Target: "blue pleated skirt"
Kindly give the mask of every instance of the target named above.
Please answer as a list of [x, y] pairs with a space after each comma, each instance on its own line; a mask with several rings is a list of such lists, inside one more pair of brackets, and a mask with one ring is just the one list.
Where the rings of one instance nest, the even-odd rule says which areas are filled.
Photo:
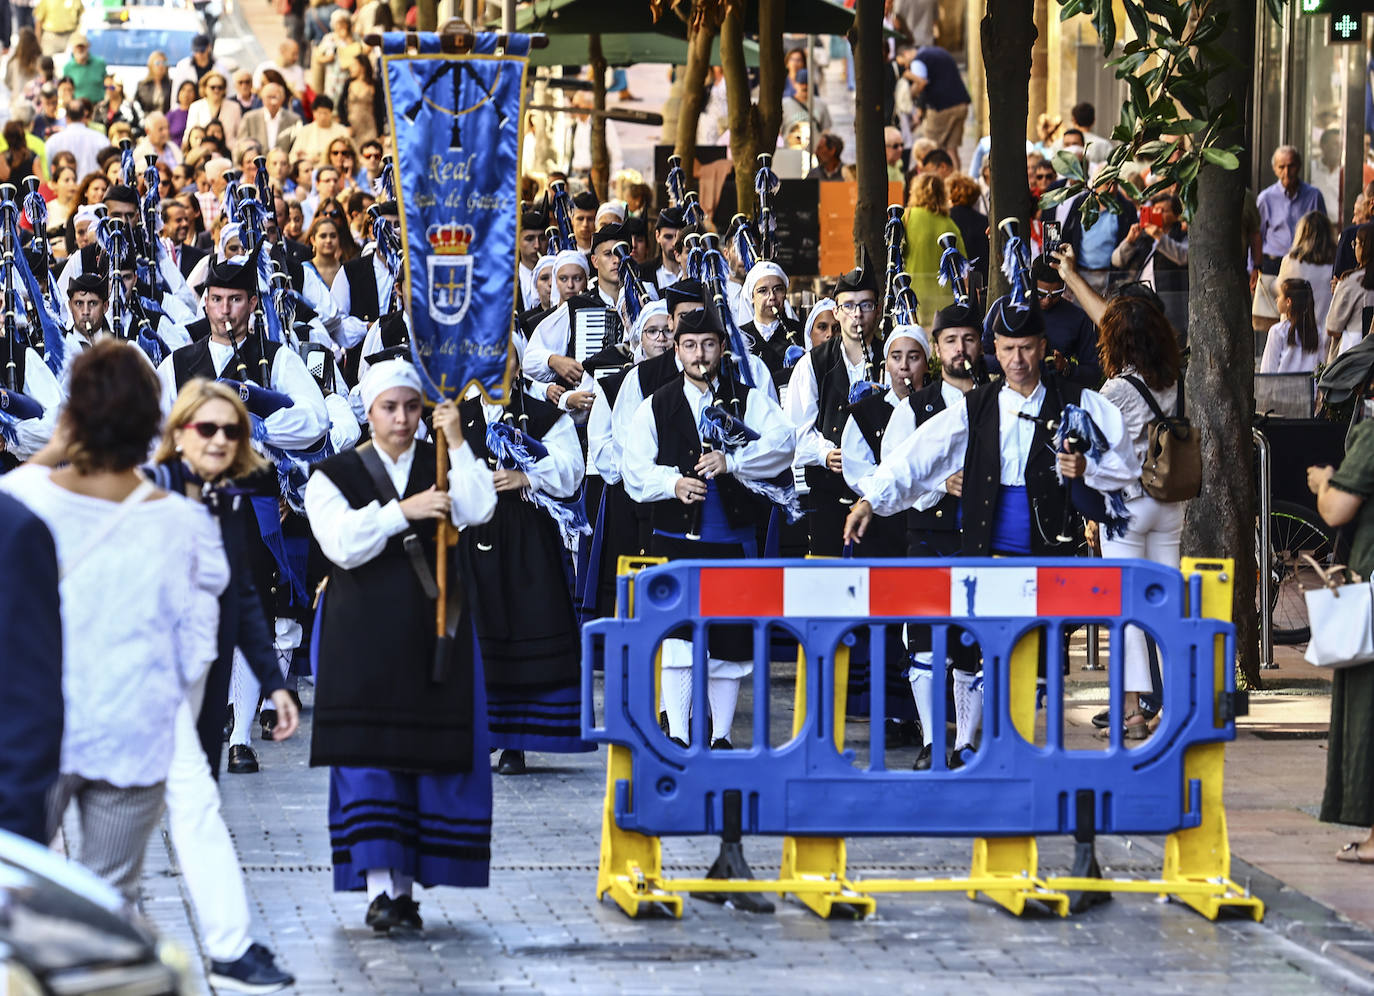
[[329, 823], [335, 891], [364, 890], [367, 869], [398, 869], [426, 888], [437, 886], [487, 887], [489, 878], [492, 807], [492, 775], [488, 760], [488, 736], [481, 718], [487, 705], [481, 656], [474, 639], [473, 764], [471, 771], [458, 773], [422, 773], [358, 767], [330, 767]]
[[543, 686], [494, 686], [488, 689], [487, 713], [491, 747], [495, 748], [554, 753], [576, 753], [596, 751], [596, 744], [581, 738], [580, 713], [580, 688], [575, 683]]

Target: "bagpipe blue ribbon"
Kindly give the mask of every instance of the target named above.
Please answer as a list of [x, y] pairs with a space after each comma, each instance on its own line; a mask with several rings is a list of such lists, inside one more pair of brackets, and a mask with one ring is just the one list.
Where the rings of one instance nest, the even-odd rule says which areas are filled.
[[281, 494], [293, 511], [304, 515], [303, 490], [308, 480], [311, 466], [333, 455], [334, 449], [328, 431], [314, 449], [288, 451], [270, 442], [263, 418], [250, 413], [251, 437], [258, 445], [262, 453], [274, 462]]
[[848, 399], [848, 404], [853, 405], [858, 403], [873, 394], [885, 393], [886, 389], [880, 384], [865, 380], [860, 380], [851, 384]]
[[[13, 258], [13, 264], [25, 293], [33, 303], [41, 328], [45, 354], [44, 362], [55, 375], [60, 375], [65, 359], [65, 341], [60, 321], [50, 310], [24, 251], [15, 251]], [[19, 246], [18, 209], [1, 212], [11, 245]], [[46, 209], [42, 216], [46, 220]]]
[[1024, 240], [1018, 236], [1011, 236], [1004, 245], [1002, 271], [1009, 281], [1010, 306], [1018, 310], [1027, 310], [1031, 305], [1029, 279], [1028, 252]]
[[[1108, 538], [1118, 538], [1127, 532], [1131, 519], [1122, 491], [1101, 492], [1091, 488], [1080, 478], [1071, 478], [1070, 483], [1070, 496], [1076, 509], [1086, 517], [1102, 524]], [[1110, 449], [1107, 439], [1088, 412], [1079, 406], [1070, 404], [1065, 406], [1055, 433], [1054, 446], [1056, 452], [1063, 452], [1067, 447], [1094, 460], [1098, 459]], [[1077, 440], [1077, 445], [1071, 445], [1070, 439]]]
[[[500, 421], [488, 425], [486, 437], [487, 450], [502, 468], [519, 470], [528, 474], [538, 461], [548, 456], [548, 449], [541, 441], [528, 435], [509, 423]], [[524, 492], [525, 497], [548, 514], [558, 526], [565, 541], [570, 544], [575, 536], [591, 534], [591, 528], [581, 502], [565, 503], [530, 486]]]
[[43, 406], [34, 399], [23, 393], [0, 388], [0, 438], [9, 446], [17, 446], [17, 426], [19, 422], [42, 417], [44, 410]]
[[719, 288], [724, 307], [718, 309], [720, 321], [726, 332], [726, 342], [737, 366], [739, 379], [749, 388], [756, 388], [752, 367], [749, 361], [750, 353], [743, 335], [735, 321], [728, 300], [728, 269], [724, 255], [718, 248], [705, 251], [703, 263], [705, 280]]
[[[702, 410], [698, 427], [702, 440], [729, 454], [759, 439], [759, 433], [720, 406], [710, 404]], [[790, 522], [797, 522], [804, 515], [796, 491], [792, 472], [790, 467], [775, 478], [765, 481], [736, 476], [735, 480], [748, 490], [765, 498], [782, 510]]]

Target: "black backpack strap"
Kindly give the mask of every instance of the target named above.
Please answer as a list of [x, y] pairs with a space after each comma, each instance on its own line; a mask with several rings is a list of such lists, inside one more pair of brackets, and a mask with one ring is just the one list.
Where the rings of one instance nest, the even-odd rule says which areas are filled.
[[1163, 421], [1168, 421], [1168, 417], [1164, 413], [1145, 383], [1133, 375], [1123, 374], [1121, 378], [1133, 386], [1145, 401], [1151, 410], [1156, 420]]

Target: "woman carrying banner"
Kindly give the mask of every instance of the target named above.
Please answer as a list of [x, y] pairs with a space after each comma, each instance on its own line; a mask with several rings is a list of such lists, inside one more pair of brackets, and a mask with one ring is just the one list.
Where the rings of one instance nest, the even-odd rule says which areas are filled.
[[[358, 387], [372, 431], [372, 442], [319, 463], [306, 489], [305, 504], [312, 531], [333, 567], [316, 622], [318, 665], [311, 765], [330, 765], [330, 829], [336, 891], [366, 889], [370, 902], [364, 922], [378, 932], [422, 928], [412, 884], [486, 887], [488, 879], [492, 776], [486, 762], [485, 681], [469, 615], [459, 605], [449, 606], [451, 653], [437, 659], [434, 630], [437, 590], [434, 574], [436, 521], [448, 516], [460, 530], [490, 520], [497, 502], [491, 476], [464, 439], [457, 405], [447, 401], [434, 409], [434, 425], [447, 437], [450, 468], [446, 492], [436, 489], [436, 447], [415, 439], [422, 408], [421, 378], [409, 361], [397, 358], [373, 364]], [[461, 590], [455, 576], [446, 590]]]

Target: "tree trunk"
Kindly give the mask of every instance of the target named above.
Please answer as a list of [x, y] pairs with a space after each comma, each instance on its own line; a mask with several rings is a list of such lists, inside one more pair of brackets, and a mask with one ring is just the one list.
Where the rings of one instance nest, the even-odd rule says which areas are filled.
[[783, 35], [784, 0], [758, 0], [759, 29], [758, 44], [759, 49], [758, 152], [772, 151], [776, 148], [782, 120], [782, 94], [785, 77]]
[[883, 4], [861, 3], [856, 5], [855, 25], [850, 34], [854, 41], [856, 170], [857, 176], [857, 201], [853, 229], [856, 257], [860, 246], [865, 246], [874, 265], [880, 265], [885, 256], [883, 237], [888, 196], [882, 112], [882, 91], [884, 84]]
[[[1198, 177], [1196, 214], [1190, 227], [1189, 278], [1189, 342], [1191, 349], [1186, 386], [1188, 413], [1201, 434], [1203, 473], [1202, 494], [1188, 505], [1182, 542], [1184, 556], [1235, 558], [1233, 618], [1237, 629], [1238, 668], [1245, 687], [1259, 688], [1255, 547], [1256, 487], [1251, 474], [1253, 391], [1253, 353], [1248, 282], [1242, 244], [1241, 219], [1246, 177], [1240, 170], [1229, 171], [1204, 163]], [[1218, 42], [1237, 59], [1211, 80], [1209, 97], [1219, 106], [1228, 98], [1244, 106], [1250, 89], [1256, 6], [1246, 0], [1224, 0], [1218, 5], [1229, 19], [1227, 29]], [[1241, 124], [1220, 138], [1223, 144], [1244, 142]]]
[[760, 127], [758, 108], [753, 104], [743, 48], [744, 37], [741, 4], [730, 4], [720, 28], [721, 61], [727, 92], [730, 132], [730, 148], [734, 169], [738, 212], [752, 216], [754, 160], [757, 153]]
[[[606, 138], [606, 120], [604, 113], [591, 115], [590, 153], [591, 157], [591, 184], [598, 200], [607, 200], [610, 175], [609, 155]], [[593, 91], [593, 106], [596, 111], [604, 112], [606, 107], [605, 80], [607, 65], [603, 52], [600, 34], [594, 33], [589, 36], [589, 61], [592, 75]]]
[[1022, 238], [1029, 238], [1029, 219], [1033, 207], [1025, 170], [1025, 131], [1028, 113], [1032, 49], [1037, 36], [1032, 5], [1024, 0], [988, 0], [987, 11], [981, 23], [982, 53], [985, 71], [989, 117], [992, 214], [992, 258], [989, 262], [989, 301], [1007, 293], [1007, 282], [1000, 269], [1001, 251], [1005, 239], [996, 224], [1009, 217], [1018, 219]]
[[712, 44], [716, 33], [693, 16], [688, 19], [688, 60], [684, 75], [682, 99], [680, 107], [674, 152], [680, 157], [688, 186], [694, 188], [695, 162], [698, 122], [705, 103], [705, 81], [710, 68]]

